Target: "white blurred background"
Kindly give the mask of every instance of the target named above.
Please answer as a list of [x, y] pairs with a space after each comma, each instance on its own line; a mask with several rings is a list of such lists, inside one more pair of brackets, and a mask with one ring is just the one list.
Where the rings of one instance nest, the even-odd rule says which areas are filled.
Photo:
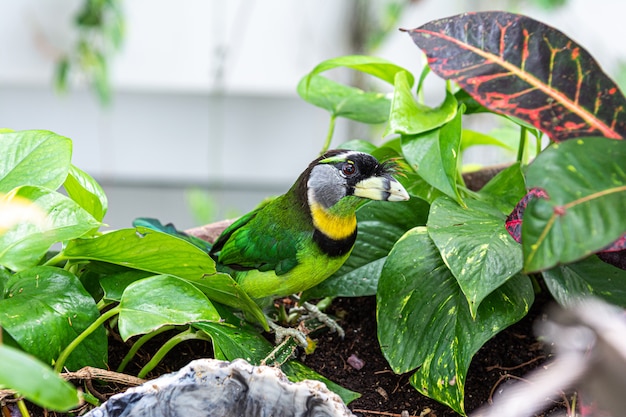
[[[76, 46], [77, 31], [73, 22], [84, 0], [0, 1], [0, 126], [17, 130], [46, 129], [71, 138], [74, 143], [73, 163], [95, 177], [104, 187], [109, 199], [109, 212], [105, 220], [112, 228], [128, 227], [136, 216], [152, 216], [184, 229], [217, 219], [243, 214], [265, 197], [283, 193], [320, 150], [327, 132], [329, 118], [326, 112], [303, 101], [295, 94], [298, 80], [324, 59], [358, 52], [384, 57], [418, 74], [424, 64], [420, 53], [407, 34], [398, 32], [395, 27], [414, 28], [429, 21], [470, 10], [506, 10], [523, 13], [558, 28], [589, 50], [611, 76], [619, 77], [626, 52], [624, 23], [626, 3], [616, 0], [563, 0], [565, 5], [551, 10], [540, 6], [541, 1], [467, 0], [420, 0], [409, 2], [382, 0], [121, 0], [126, 29], [121, 49], [109, 58], [113, 100], [105, 107], [80, 76], [71, 76], [68, 94], [56, 94], [53, 81], [57, 59]], [[391, 3], [407, 3], [381, 43], [368, 50], [362, 41], [372, 34], [367, 29], [385, 21], [386, 11]], [[333, 146], [355, 137], [381, 142], [379, 130], [371, 131], [339, 119]], [[432, 75], [427, 82], [435, 92], [442, 90]]]

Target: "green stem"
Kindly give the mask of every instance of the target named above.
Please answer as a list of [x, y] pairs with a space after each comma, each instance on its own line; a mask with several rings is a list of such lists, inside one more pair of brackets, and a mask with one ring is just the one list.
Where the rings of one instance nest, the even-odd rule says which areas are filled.
[[190, 328], [176, 335], [171, 338], [157, 351], [153, 357], [141, 370], [138, 374], [138, 377], [143, 379], [148, 373], [154, 369], [170, 350], [183, 341], [196, 339], [197, 340], [201, 340], [210, 341], [210, 339], [202, 333], [198, 332]]
[[64, 261], [68, 259], [64, 256], [63, 251], [61, 251], [55, 255], [49, 259], [49, 260], [44, 263], [44, 266], [55, 266]]
[[133, 344], [131, 348], [125, 356], [117, 369], [117, 372], [121, 373], [133, 358], [137, 352], [143, 345], [154, 337], [166, 331], [173, 330], [176, 326], [164, 326], [160, 328], [153, 332], [146, 334], [141, 337]]
[[332, 114], [331, 115], [328, 131], [325, 143], [320, 154], [323, 154], [329, 149], [334, 133], [336, 121], [336, 115]]
[[120, 305], [104, 313], [71, 342], [60, 354], [54, 366], [54, 370], [59, 373], [61, 372], [66, 361], [69, 356], [80, 343], [110, 318], [122, 311]]
[[519, 147], [518, 148], [517, 161], [521, 163], [523, 162], [524, 151], [525, 151], [527, 139], [527, 133], [528, 135], [527, 129], [525, 126], [521, 126], [520, 137]]
[[24, 398], [19, 398], [19, 395], [17, 394], [16, 393], [15, 397], [20, 399], [17, 400], [17, 402], [18, 408], [22, 417], [30, 417], [30, 414], [23, 399]]

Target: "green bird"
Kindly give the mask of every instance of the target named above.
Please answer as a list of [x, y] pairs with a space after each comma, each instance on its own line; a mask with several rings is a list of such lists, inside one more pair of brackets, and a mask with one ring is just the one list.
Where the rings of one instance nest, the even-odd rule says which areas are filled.
[[214, 243], [210, 252], [221, 271], [230, 273], [246, 293], [256, 300], [288, 296], [309, 289], [331, 276], [346, 260], [353, 249], [357, 234], [356, 210], [368, 200], [403, 201], [410, 199], [402, 184], [392, 177], [394, 170], [391, 164], [382, 163], [367, 153], [345, 150], [331, 150], [314, 160], [285, 194], [262, 204], [254, 210], [238, 219], [223, 232]]

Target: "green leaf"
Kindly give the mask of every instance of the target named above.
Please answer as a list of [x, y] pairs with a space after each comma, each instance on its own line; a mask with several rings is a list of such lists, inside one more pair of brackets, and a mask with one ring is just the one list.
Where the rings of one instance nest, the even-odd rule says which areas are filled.
[[105, 193], [101, 186], [89, 175], [71, 164], [68, 175], [63, 185], [69, 197], [77, 203], [97, 220], [102, 221], [107, 211], [108, 203]]
[[515, 163], [500, 172], [495, 176], [482, 188], [478, 194], [479, 199], [492, 205], [504, 214], [508, 215], [511, 212], [526, 193], [525, 180], [521, 170], [520, 163]]
[[390, 84], [394, 84], [394, 79], [398, 73], [405, 73], [410, 86], [414, 84], [414, 78], [407, 70], [382, 58], [360, 55], [352, 55], [334, 58], [324, 61], [317, 65], [307, 76], [310, 77], [332, 69], [343, 67], [350, 68], [365, 73], [369, 74]]
[[377, 146], [365, 140], [354, 139], [343, 143], [338, 146], [337, 149], [341, 149], [352, 150], [361, 152], [370, 153], [370, 154], [377, 149]]
[[168, 234], [142, 227], [131, 229], [124, 229], [108, 233], [96, 238], [70, 241], [62, 254], [67, 258], [97, 260], [160, 274], [169, 274], [188, 280], [203, 291], [210, 299], [242, 310], [261, 323], [265, 324], [265, 317], [260, 309], [229, 275], [216, 272], [214, 261], [208, 254], [189, 242]]
[[444, 125], [454, 119], [457, 113], [457, 102], [453, 94], [446, 90], [446, 96], [442, 104], [436, 108], [431, 108], [416, 101], [412, 92], [410, 81], [406, 72], [398, 72], [395, 79], [394, 92], [389, 119], [389, 123], [383, 136], [395, 133], [405, 135], [414, 135], [435, 129]]
[[80, 398], [76, 389], [72, 384], [64, 380], [49, 367], [29, 355], [5, 345], [0, 345], [0, 381], [0, 388], [13, 389], [30, 401], [46, 409], [64, 412], [76, 407], [80, 404]]
[[529, 167], [527, 174], [527, 187], [532, 188], [541, 188], [548, 194], [548, 199], [531, 199], [524, 213], [522, 228], [522, 239], [526, 271], [544, 270], [559, 264], [572, 262], [583, 258], [606, 247], [626, 232], [626, 218], [623, 214], [623, 209], [626, 205], [626, 141], [619, 141], [603, 138], [586, 138], [567, 141], [552, 146], [543, 151]]
[[71, 140], [48, 131], [37, 130], [0, 133], [0, 179], [0, 193], [6, 193], [15, 188], [24, 185], [40, 186], [55, 190], [60, 187], [67, 175], [70, 165], [72, 150]]
[[378, 309], [378, 336], [383, 353], [394, 371], [399, 374], [421, 367], [411, 378], [411, 382], [421, 393], [448, 405], [459, 413], [464, 414], [464, 391], [466, 376], [472, 357], [484, 343], [501, 330], [522, 318], [527, 312], [534, 298], [531, 282], [526, 276], [517, 275], [487, 297], [481, 305], [475, 318], [471, 314], [464, 296], [456, 280], [442, 260], [436, 247], [429, 237], [426, 228], [418, 227], [408, 232], [396, 243], [385, 264], [379, 284], [377, 297]]
[[100, 222], [95, 219], [75, 202], [59, 193], [39, 186], [23, 186], [13, 190], [9, 193], [0, 198], [0, 204], [9, 202], [29, 200], [47, 216], [42, 222], [21, 222], [0, 236], [0, 264], [17, 271], [36, 265], [50, 247], [54, 243], [76, 238], [99, 226]]
[[558, 266], [543, 272], [544, 281], [556, 301], [563, 305], [571, 305], [572, 300], [586, 296], [597, 296], [613, 304], [626, 308], [626, 271], [622, 270], [602, 261], [596, 256], [592, 256], [577, 262]]
[[377, 124], [386, 122], [389, 115], [390, 101], [385, 94], [376, 92], [367, 92], [357, 88], [338, 83], [320, 75], [315, 75], [302, 79], [298, 85], [297, 91], [300, 96], [309, 103], [327, 110], [335, 117], [340, 116], [364, 123]]
[[408, 201], [400, 203], [378, 202], [369, 203], [357, 210], [358, 232], [356, 243], [351, 255], [341, 268], [329, 278], [317, 286], [304, 293], [303, 298], [319, 298], [329, 296], [347, 296], [351, 297], [371, 295], [375, 295], [381, 270], [389, 252], [395, 243], [405, 232], [413, 227], [425, 224], [428, 216], [429, 205], [421, 199], [414, 198]]
[[402, 136], [402, 151], [405, 159], [418, 174], [429, 184], [460, 203], [463, 203], [457, 187], [458, 160], [460, 153], [461, 121], [462, 112], [458, 112], [456, 116], [448, 123], [438, 129], [431, 130], [417, 135], [409, 136]]
[[521, 246], [510, 236], [505, 227], [506, 216], [496, 208], [485, 202], [467, 199], [467, 208], [463, 208], [449, 198], [443, 197], [433, 202], [427, 224], [430, 237], [438, 249], [446, 265], [456, 279], [467, 300], [471, 315], [475, 317], [482, 301], [490, 294], [513, 276], [521, 271], [523, 264]]
[[169, 275], [159, 275], [134, 282], [127, 287], [122, 296], [120, 303], [120, 311], [118, 324], [120, 335], [125, 341], [135, 335], [149, 333], [165, 325], [185, 325], [193, 322], [205, 320], [220, 321], [220, 316], [208, 299], [200, 290], [185, 280]]
[[[12, 276], [7, 283], [4, 296], [0, 301], [0, 325], [22, 349], [46, 363], [52, 363], [66, 346], [98, 318], [99, 314], [94, 301], [81, 285], [77, 277], [65, 270], [53, 267], [39, 266], [21, 272]], [[107, 366], [107, 341], [104, 328], [100, 327], [78, 346], [68, 359], [67, 368], [78, 369], [84, 366]]]
[[131, 270], [133, 269], [102, 277], [99, 281], [104, 293], [104, 299], [108, 301], [120, 302], [123, 294], [127, 287], [136, 281], [153, 276], [155, 275], [150, 272], [138, 270]]
[[[259, 333], [249, 329], [244, 329], [223, 323], [207, 322], [193, 323], [193, 327], [198, 328], [210, 336], [217, 347], [216, 351], [220, 351], [223, 355], [223, 359], [231, 361], [238, 358], [242, 358], [254, 365], [259, 365], [275, 348]], [[297, 361], [292, 360], [282, 364], [281, 369], [291, 382], [295, 382], [310, 379], [318, 380], [324, 382], [329, 389], [339, 395], [346, 404], [361, 396], [360, 394], [350, 391], [331, 381]]]

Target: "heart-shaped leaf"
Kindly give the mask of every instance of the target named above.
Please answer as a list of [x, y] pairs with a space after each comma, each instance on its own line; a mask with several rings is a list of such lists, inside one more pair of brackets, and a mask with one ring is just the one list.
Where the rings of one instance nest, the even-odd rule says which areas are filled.
[[406, 72], [398, 72], [395, 79], [394, 92], [388, 124], [384, 136], [394, 133], [405, 135], [414, 135], [428, 131], [442, 126], [454, 118], [457, 112], [457, 102], [454, 95], [447, 91], [444, 102], [438, 108], [431, 108], [416, 101], [412, 91], [410, 81]]
[[63, 185], [69, 197], [77, 203], [97, 220], [102, 221], [107, 211], [108, 205], [108, 201], [103, 189], [91, 176], [78, 168], [72, 165]]
[[119, 327], [120, 335], [125, 341], [135, 335], [149, 333], [165, 325], [183, 325], [202, 320], [220, 321], [219, 315], [204, 293], [185, 280], [169, 275], [158, 275], [133, 282], [127, 287], [123, 294], [120, 302]]
[[626, 100], [616, 85], [604, 72], [588, 52], [558, 30], [525, 16], [502, 12], [471, 12], [430, 22], [409, 32], [413, 40], [426, 54], [430, 67], [441, 77], [455, 81], [482, 105], [493, 111], [514, 116], [544, 131], [555, 141], [592, 135], [619, 138], [626, 136]]
[[623, 214], [623, 209], [626, 205], [626, 142], [602, 138], [580, 138], [576, 140], [553, 145], [542, 152], [528, 168], [527, 177], [527, 187], [541, 189], [548, 197], [530, 199], [523, 216], [522, 237], [526, 271], [536, 271], [546, 269], [561, 263], [573, 262], [600, 250], [612, 243], [626, 232], [626, 218]]
[[409, 84], [412, 86], [414, 83], [414, 77], [405, 69], [382, 58], [362, 55], [351, 55], [334, 58], [321, 62], [307, 76], [313, 76], [332, 69], [344, 67], [356, 70], [373, 76], [390, 84], [394, 84], [395, 77], [399, 72], [403, 72], [407, 74]]
[[0, 193], [6, 193], [19, 186], [27, 185], [40, 186], [55, 190], [61, 186], [65, 179], [69, 170], [72, 151], [72, 145], [71, 140], [48, 131], [36, 130], [31, 131], [9, 132], [0, 133], [0, 177]]
[[212, 258], [205, 252], [191, 243], [174, 236], [143, 227], [139, 227], [132, 229], [124, 229], [108, 233], [96, 238], [70, 241], [62, 254], [69, 259], [86, 259], [106, 262], [160, 274], [169, 274], [188, 280], [198, 287], [212, 300], [241, 309], [260, 322], [266, 324], [265, 317], [257, 305], [237, 284], [229, 275], [217, 272]]
[[46, 409], [64, 412], [76, 407], [80, 404], [80, 398], [76, 389], [73, 385], [60, 377], [48, 366], [29, 355], [5, 345], [0, 345], [0, 381], [0, 388], [7, 388], [12, 389], [30, 401]]
[[484, 202], [468, 199], [466, 208], [462, 208], [455, 202], [443, 196], [432, 204], [428, 221], [428, 234], [438, 249], [443, 260], [457, 281], [467, 300], [472, 317], [476, 317], [480, 305], [483, 300], [513, 276], [521, 271], [523, 264], [521, 247], [509, 234], [504, 226], [505, 215], [491, 205]]
[[305, 292], [304, 298], [319, 298], [329, 296], [346, 296], [350, 297], [371, 295], [375, 294], [380, 274], [384, 263], [389, 252], [395, 243], [405, 232], [413, 227], [425, 224], [428, 216], [429, 205], [421, 199], [414, 198], [406, 202], [401, 203], [375, 202], [369, 203], [357, 211], [358, 233], [356, 243], [351, 255], [341, 268], [329, 278], [317, 286]]
[[313, 75], [302, 79], [298, 85], [298, 93], [303, 99], [312, 104], [328, 111], [335, 117], [343, 117], [360, 122], [374, 124], [383, 123], [387, 121], [389, 115], [390, 101], [384, 94], [376, 92], [368, 92], [354, 87], [350, 87], [319, 75]]
[[[77, 277], [65, 270], [53, 267], [39, 266], [17, 273], [10, 277], [6, 285], [4, 296], [0, 301], [0, 325], [22, 349], [49, 364], [56, 358], [64, 348], [100, 316], [92, 297], [85, 291]], [[88, 337], [74, 350], [66, 364], [69, 369], [76, 369], [86, 366], [107, 366], [107, 342], [104, 328], [100, 327]]]
[[74, 201], [55, 191], [37, 186], [21, 186], [0, 197], [0, 204], [8, 204], [15, 200], [24, 201], [29, 201], [46, 215], [43, 222], [35, 222], [23, 221], [13, 227], [0, 236], [0, 264], [17, 271], [36, 265], [53, 243], [78, 238], [101, 224]]
[[377, 297], [378, 336], [383, 353], [394, 371], [399, 374], [421, 367], [412, 377], [411, 382], [421, 393], [448, 405], [459, 413], [464, 414], [464, 391], [466, 376], [472, 357], [483, 344], [501, 330], [522, 318], [527, 312], [533, 301], [534, 293], [529, 279], [518, 274], [483, 300], [474, 319], [470, 312], [466, 299], [455, 278], [446, 266], [425, 227], [418, 227], [407, 232], [396, 244], [387, 258], [379, 283]]

